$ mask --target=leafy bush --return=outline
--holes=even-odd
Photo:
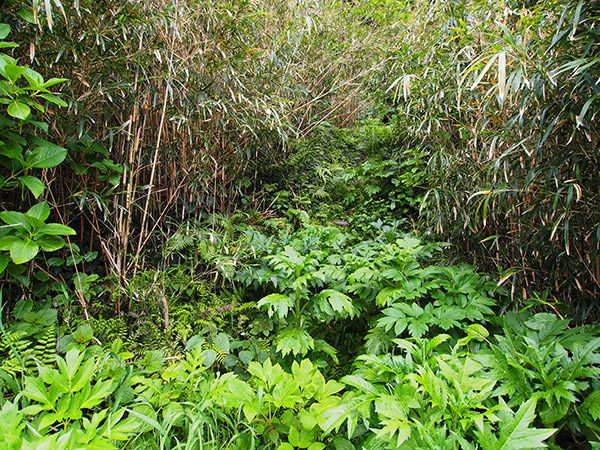
[[[54,78],[45,81],[40,74],[29,68],[18,64],[17,60],[0,52],[0,104],[8,105],[0,118],[0,189],[5,193],[10,190],[21,189],[21,199],[29,192],[37,201],[47,188],[37,175],[42,169],[55,168],[66,158],[66,150],[40,137],[48,132],[48,123],[36,120],[32,113],[32,108],[42,113],[47,109],[41,102],[46,102],[61,106],[66,106],[65,102],[48,90],[53,86],[67,80]],[[11,276],[13,280],[26,288],[31,284],[26,264],[33,260],[40,251],[49,252],[55,251],[65,246],[65,241],[61,236],[76,234],[73,229],[61,223],[46,223],[51,213],[48,203],[43,201],[32,206],[24,213],[12,210],[6,200],[1,203],[0,220],[4,223],[0,228],[0,275]],[[10,32],[10,26],[0,23],[0,48],[16,47],[15,43],[4,41]]]

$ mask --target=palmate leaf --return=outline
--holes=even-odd
[[[542,448],[548,446],[543,442],[557,430],[553,429],[542,429],[530,428],[531,423],[535,417],[535,410],[536,404],[535,400],[531,399],[522,405],[514,415],[508,410],[498,414],[500,418],[499,431],[499,437],[495,436],[489,427],[485,427],[483,432],[476,430],[475,432],[478,437],[482,450],[511,450],[534,449]]]
[[[260,300],[257,305],[259,308],[265,305],[269,306],[268,307],[268,314],[271,318],[276,312],[280,320],[284,319],[287,316],[289,309],[293,307],[294,303],[293,299],[286,295],[276,293],[268,295]]]
[[[314,340],[311,335],[304,330],[296,327],[288,327],[280,332],[277,338],[277,351],[281,351],[284,356],[290,353],[297,355],[299,354],[304,355],[314,348]]]
[[[315,299],[321,310],[332,317],[337,313],[342,317],[354,317],[355,311],[351,298],[344,294],[334,289],[326,289],[321,292]]]
[[[356,396],[352,393],[346,393],[338,403],[326,409],[322,414],[323,421],[321,427],[327,434],[335,429],[339,429],[347,420],[348,424],[348,437],[350,438],[353,434],[357,424],[359,413],[367,413],[371,404],[378,396],[370,394]]]
[[[595,420],[600,419],[600,390],[596,390],[587,396],[582,405],[582,409],[586,412]]]

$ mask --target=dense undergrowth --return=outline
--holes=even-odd
[[[0,56],[0,187],[0,447],[10,449],[336,449],[595,449],[600,447],[600,327],[595,324],[598,262],[597,135],[598,73],[597,2],[395,2],[375,0],[345,4],[205,1],[29,2],[13,0],[1,11]]]

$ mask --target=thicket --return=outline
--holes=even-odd
[[[349,3],[193,0],[38,2],[12,0],[0,9],[0,221],[0,442],[3,448],[74,448],[381,449],[592,449],[600,446],[600,331],[595,323],[600,226],[597,211],[598,6],[596,2],[368,1]]]

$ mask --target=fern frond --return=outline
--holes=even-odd
[[[56,324],[54,323],[50,325],[39,339],[33,349],[32,355],[35,360],[44,365],[52,365],[55,359],[57,339],[57,335]]]

